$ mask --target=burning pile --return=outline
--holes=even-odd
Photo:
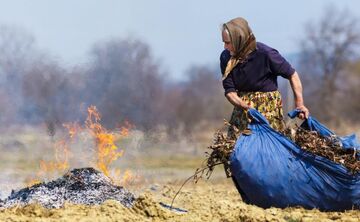
[[[17,206],[24,206],[33,203],[37,203],[47,208],[59,208],[63,206],[65,202],[76,204],[91,205],[101,204],[105,201],[110,199],[115,200],[127,207],[131,207],[135,200],[134,195],[120,186],[114,185],[111,180],[102,173],[92,168],[81,168],[72,170],[56,180],[45,183],[37,184],[20,190],[15,192],[13,191],[9,197],[3,201],[0,200],[0,208],[7,208]]]
[[[337,163],[344,165],[347,168],[353,173],[357,173],[360,172],[360,161],[357,156],[360,155],[360,152],[355,149],[344,149],[340,141],[335,137],[327,137],[319,135],[319,133],[315,131],[309,131],[304,129],[300,127],[296,127],[296,129],[286,128],[282,133],[289,138],[298,145],[304,150],[320,156],[322,156]]]
[[[56,172],[65,173],[70,167],[71,157],[75,156],[71,151],[71,147],[75,141],[87,142],[90,138],[94,143],[94,147],[88,150],[91,152],[95,151],[95,158],[91,159],[89,165],[94,167],[102,172],[105,176],[110,178],[115,184],[125,184],[134,178],[130,170],[121,171],[117,168],[111,170],[111,164],[123,156],[125,150],[119,148],[116,143],[117,140],[127,137],[131,128],[134,126],[126,121],[124,126],[118,129],[114,132],[107,129],[101,125],[101,115],[95,106],[91,106],[86,109],[88,114],[83,127],[78,122],[62,124],[68,131],[66,138],[59,140],[54,143],[55,159],[50,161],[40,160],[40,168],[37,174],[37,178],[33,178],[27,181],[28,186],[41,182],[41,178],[48,174]]]

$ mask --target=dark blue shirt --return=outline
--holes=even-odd
[[[278,89],[277,76],[281,76],[288,79],[295,71],[289,63],[280,55],[278,51],[262,43],[258,42],[257,41],[256,50],[250,53],[247,59],[243,63],[236,65],[223,82],[223,86],[225,90],[225,95],[230,92],[266,92],[275,91]],[[231,57],[229,50],[225,50],[221,53],[220,60],[221,72],[224,74],[227,63]]]

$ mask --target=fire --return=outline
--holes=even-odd
[[[114,171],[113,182],[116,184],[122,185],[127,184],[134,181],[139,179],[139,177],[138,176],[133,174],[132,171],[128,170],[125,170],[125,171],[121,177],[121,170],[119,169],[115,169]]]
[[[59,172],[64,172],[69,169],[69,161],[68,163],[70,153],[69,148],[68,142],[64,139],[59,141],[54,144],[55,155],[55,159],[54,161],[50,161],[40,160],[39,167],[40,168],[38,172],[37,173],[37,178],[42,178],[47,174],[55,173],[61,171]],[[42,181],[39,179],[33,178],[25,182],[29,186],[40,183]],[[70,138],[74,138],[72,137],[70,136]]]
[[[109,132],[100,124],[101,116],[97,110],[95,106],[90,106],[88,109],[88,116],[86,120],[86,126],[89,130],[95,140],[96,146],[97,159],[96,162],[97,168],[99,168],[106,176],[110,177],[109,165],[123,155],[123,150],[119,150],[115,143],[114,144],[115,137],[113,133]]]
[[[40,169],[36,176],[42,177],[47,173],[64,172],[70,168],[69,161],[70,153],[70,145],[79,133],[88,132],[95,143],[95,151],[96,155],[95,162],[96,167],[106,175],[112,179],[114,183],[120,183],[124,184],[134,178],[133,174],[129,170],[125,170],[122,177],[120,175],[120,169],[110,170],[110,165],[124,155],[124,150],[120,150],[118,146],[115,144],[115,140],[120,138],[127,137],[133,125],[129,122],[125,121],[124,125],[120,127],[116,134],[108,130],[100,124],[101,118],[100,114],[95,106],[90,106],[87,110],[87,116],[84,127],[82,127],[76,123],[67,123],[62,125],[66,128],[68,132],[67,138],[59,141],[54,144],[55,160],[53,161],[48,161],[40,160]],[[30,185],[41,182],[38,179],[33,179],[27,183]]]
[[[118,146],[114,143],[116,139],[123,138],[129,136],[130,130],[135,127],[128,121],[125,121],[116,134],[110,131],[105,128],[100,124],[101,116],[95,106],[91,106],[87,108],[88,114],[85,124],[86,127],[90,132],[95,141],[96,147],[96,165],[99,170],[101,170],[104,174],[112,179],[114,183],[119,184],[124,184],[136,178],[130,170],[125,170],[122,177],[119,169],[114,169],[111,174],[110,169],[110,165],[119,158],[123,156],[125,150],[120,150]]]
[[[68,161],[69,157],[69,151],[68,144],[64,141],[66,140],[63,140],[56,143],[55,144],[55,161],[47,161],[41,160],[40,163],[40,173],[50,172],[63,171],[69,169],[69,165]]]
[[[123,137],[125,137],[129,135],[129,131],[134,128],[134,124],[133,126],[129,121],[126,120],[123,124],[123,125],[118,128],[120,128],[119,131],[119,135]]]
[[[64,126],[68,131],[68,135],[70,139],[74,139],[74,138],[81,129],[81,127],[76,123],[67,123],[63,124],[63,128]]]

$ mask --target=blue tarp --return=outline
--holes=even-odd
[[[297,145],[289,139],[271,128],[266,120],[259,112],[254,109],[250,109],[249,112],[253,119],[252,123],[248,125],[253,134],[240,136],[236,143],[234,151],[230,158],[230,166],[235,184],[245,202],[266,208],[271,207],[278,207],[283,208],[291,206],[300,206],[311,209],[316,208],[326,211],[339,211],[353,209],[360,209],[360,173],[352,174],[343,166],[323,157],[312,154],[303,150]],[[310,117],[300,126],[305,128],[317,131],[322,135],[330,136],[335,134],[328,129],[314,118]],[[345,148],[359,149],[360,147],[354,135],[347,137],[337,137],[342,143]],[[289,115],[296,116],[296,111],[292,111]]]

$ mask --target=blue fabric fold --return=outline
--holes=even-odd
[[[252,130],[252,134],[240,136],[236,143],[234,151],[230,158],[230,166],[234,180],[240,192],[245,195],[248,203],[257,205],[264,208],[273,207],[281,207],[302,206],[309,209],[314,208],[327,211],[339,211],[353,209],[360,209],[360,175],[351,173],[343,166],[323,157],[312,154],[303,150],[289,139],[271,128],[266,119],[256,109],[250,109],[248,112],[252,118],[249,128]],[[311,116],[301,126],[309,129],[318,131],[321,135],[334,135],[331,131]],[[349,147],[357,143],[350,143],[357,139],[352,136],[346,137],[342,137],[344,146]]]

